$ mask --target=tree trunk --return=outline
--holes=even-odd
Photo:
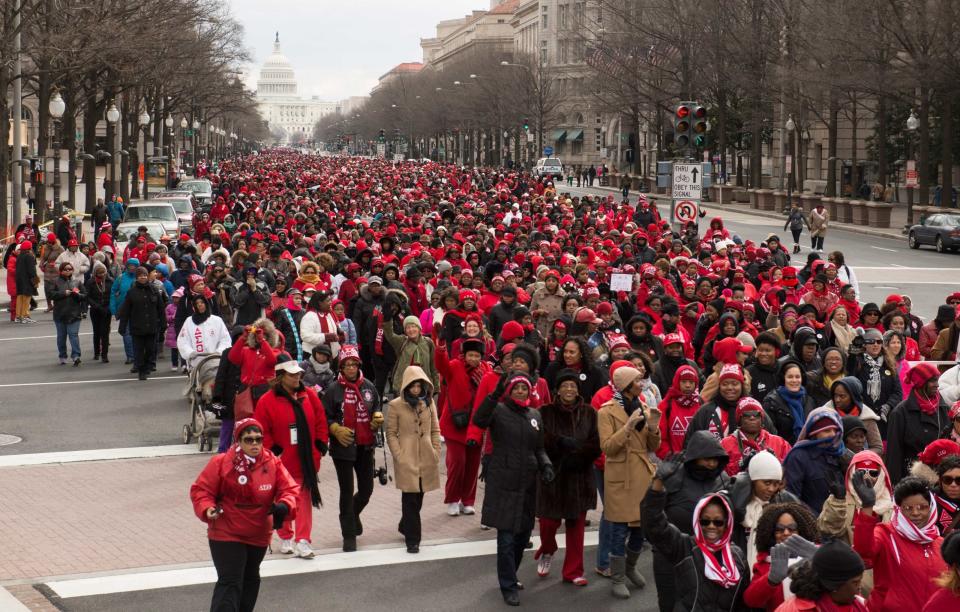
[[[878,155],[878,180],[886,188],[888,184],[888,170],[887,149],[886,145],[888,136],[887,115],[887,96],[880,92],[877,102],[877,141],[880,145],[877,147]]]
[[[828,130],[828,156],[827,181],[824,195],[828,197],[835,197],[838,195],[837,190],[837,165],[839,160],[837,158],[839,101],[836,89],[831,87],[829,103],[828,122],[827,126]]]
[[[43,178],[36,186],[36,204],[35,217],[38,224],[44,223],[48,217],[47,201],[49,196],[46,186],[48,176],[52,176],[52,168],[45,165],[50,133],[50,120],[49,113],[44,111],[49,107],[50,91],[50,85],[49,72],[45,67],[41,67],[39,73],[38,92],[37,90],[39,114],[38,112],[38,122],[37,150],[39,159],[43,165]]]
[[[919,150],[918,154],[919,186],[919,194],[918,205],[925,206],[929,204],[930,181],[930,144],[929,121],[930,101],[929,86],[922,84],[919,88],[920,105],[919,124]]]
[[[10,129],[10,116],[11,112],[6,94],[10,85],[11,74],[10,69],[0,66],[0,118],[0,167],[0,230],[6,235],[8,228],[8,224],[14,228],[21,222],[16,219],[12,220],[8,219],[8,185],[10,165],[10,149],[7,145],[11,138]],[[15,121],[16,128],[20,128],[20,121]],[[14,194],[16,198],[20,194]]]
[[[954,207],[952,193],[953,188],[952,181],[952,174],[953,160],[952,156],[953,146],[953,119],[952,96],[954,91],[944,91],[941,114],[942,118],[942,144],[941,207]]]
[[[139,199],[140,195],[139,172],[140,159],[139,148],[139,139],[140,131],[138,128],[138,121],[136,105],[129,105],[127,119],[129,123],[129,141],[127,149],[129,153],[129,158],[130,162],[129,166],[130,188],[130,199]]]
[[[851,124],[851,187],[853,197],[857,197],[862,179],[858,161],[858,117],[857,96],[855,91],[851,96],[851,112],[850,114]]]
[[[88,91],[85,103],[84,120],[84,152],[95,156],[93,160],[83,160],[83,171],[85,187],[85,205],[84,212],[89,212],[93,210],[97,197],[98,182],[96,177],[97,171],[96,148],[96,126],[101,113],[97,98],[97,90],[92,88]]]

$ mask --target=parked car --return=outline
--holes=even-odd
[[[561,160],[555,157],[547,157],[539,159],[533,169],[533,175],[537,177],[552,177],[559,181],[563,179],[563,166]]]
[[[159,221],[131,221],[118,224],[114,237],[117,250],[116,256],[119,257],[123,254],[130,241],[138,235],[140,227],[145,227],[149,242],[159,243],[162,236],[167,235],[172,238],[176,236],[166,230],[169,228]]]
[[[206,206],[208,209],[212,202],[212,197],[213,193],[212,184],[208,179],[198,179],[192,178],[190,179],[182,179],[176,187],[177,190],[188,190],[192,192],[196,198],[198,207]]]
[[[189,231],[193,224],[194,209],[193,202],[193,198],[189,195],[164,195],[156,197],[154,201],[159,201],[168,202],[173,205],[179,221],[180,231]]]
[[[156,200],[132,204],[127,207],[123,219],[123,223],[131,223],[143,225],[148,221],[158,222],[163,228],[164,232],[171,237],[180,235],[180,222],[176,210],[170,202],[162,200]]]
[[[933,214],[921,219],[919,223],[910,227],[908,234],[908,243],[910,248],[917,249],[922,245],[927,244],[934,245],[938,252],[943,252],[947,250],[956,251],[960,248],[960,214],[951,214]]]

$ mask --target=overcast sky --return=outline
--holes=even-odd
[[[422,60],[420,37],[434,37],[437,21],[461,17],[473,10],[489,8],[489,0],[298,0],[229,0],[233,16],[244,26],[246,44],[255,60],[249,69],[248,86],[254,87],[262,63],[272,51],[275,32],[279,31],[282,51],[293,65],[301,96],[318,95],[322,100],[336,101],[355,95],[367,95],[380,76],[398,63]]]

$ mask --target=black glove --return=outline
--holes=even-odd
[[[575,452],[579,450],[582,446],[582,442],[571,436],[560,436],[558,440],[558,444],[560,448],[566,451],[571,452]]]
[[[486,474],[491,458],[491,454],[484,454],[481,459],[481,468],[479,476],[479,481],[485,481]]]
[[[848,348],[848,354],[853,355],[859,355],[864,353],[865,348],[864,339],[862,335],[858,334],[851,342]]]
[[[477,440],[473,439],[468,439],[466,442],[466,446],[469,447],[476,447],[480,444]]]
[[[555,472],[553,466],[550,464],[545,464],[541,469],[541,478],[543,482],[549,484],[553,482],[555,478]]]
[[[320,439],[316,439],[315,442],[315,448],[317,449],[321,456],[326,456],[329,449],[328,445]]]
[[[498,402],[505,393],[510,376],[510,373],[505,371],[501,376],[495,389],[493,394],[494,400],[495,398]]]
[[[273,519],[273,529],[277,530],[281,528],[284,521],[289,512],[288,506],[282,502],[272,504],[271,511]]]
[[[864,508],[872,508],[876,502],[876,493],[873,487],[865,481],[865,474],[861,471],[855,471],[851,481],[853,488],[859,497]]]
[[[843,475],[836,472],[831,472],[828,482],[829,489],[834,498],[838,500],[845,500],[847,491]]]
[[[275,444],[271,446],[271,450],[273,454],[279,457],[282,453],[284,449],[280,446]]]
[[[786,300],[786,291],[782,289],[781,289],[777,291],[778,303],[782,306],[785,304]]]
[[[682,467],[682,456],[678,455],[672,455],[661,461],[658,466],[655,474],[655,478],[661,480],[661,482],[665,481]]]

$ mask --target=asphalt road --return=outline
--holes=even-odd
[[[420,612],[427,610],[503,611],[510,608],[503,603],[496,580],[495,556],[479,556],[438,561],[416,562],[267,578],[262,583],[257,606],[258,612],[283,612],[297,610]],[[536,574],[536,565],[531,550],[526,553],[518,576],[525,588],[520,594],[522,610],[569,610],[652,611],[657,609],[649,548],[641,557],[640,570],[649,582],[645,590],[633,591],[630,600],[616,600],[609,594],[610,582],[594,574],[595,546],[585,549],[586,576],[591,583],[586,587],[576,587],[561,582],[562,551],[557,555],[550,578],[540,579]],[[184,587],[65,599],[57,602],[63,610],[71,612],[101,612],[137,610],[145,612],[176,610],[184,612],[208,610],[213,587],[208,584]]]

